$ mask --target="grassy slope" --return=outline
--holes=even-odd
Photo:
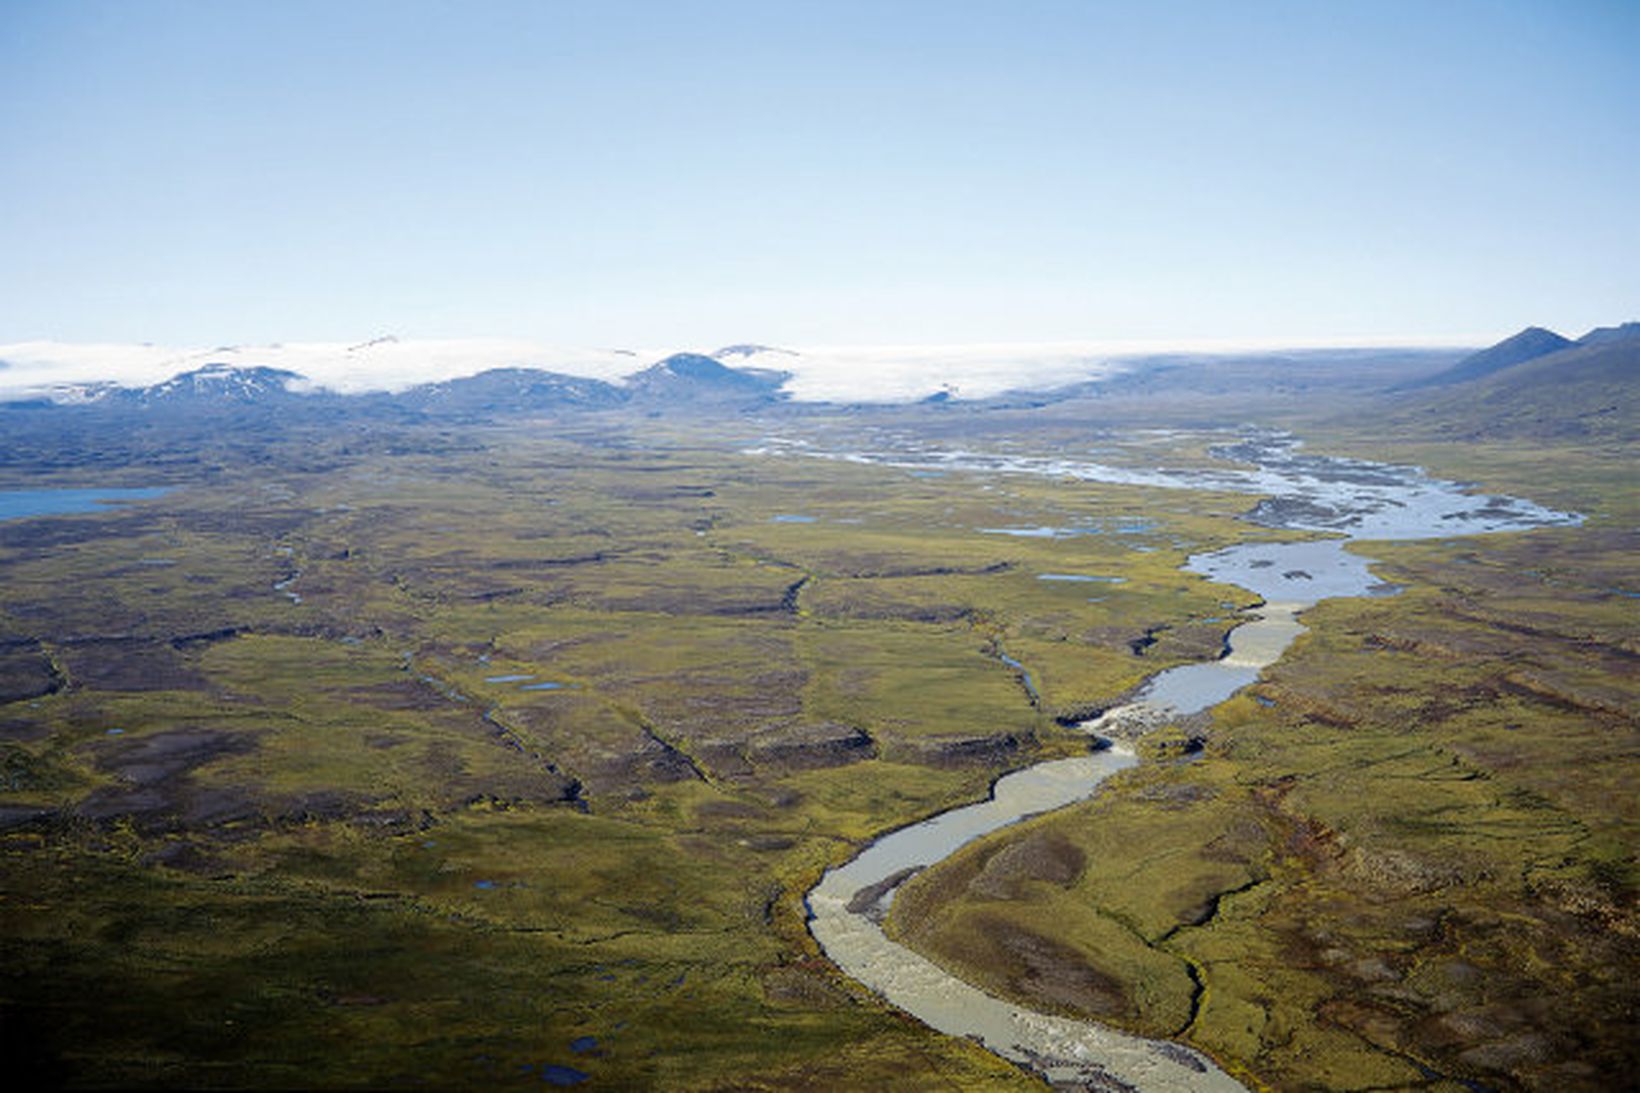
[[[1640,339],[1630,339],[1587,346],[1578,345],[1501,370],[1476,380],[1411,396],[1391,405],[1388,412],[1397,432],[1417,432],[1475,440],[1511,436],[1552,440],[1561,443],[1585,440],[1631,443],[1640,437]]]

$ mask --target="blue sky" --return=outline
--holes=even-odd
[[[0,0],[0,343],[34,338],[197,343],[497,335],[588,345],[711,346],[739,340],[804,343],[1031,341],[1067,339],[1499,337],[1533,321],[1571,332],[1640,316],[1640,4],[1623,0],[1241,3],[1100,2],[640,3],[193,2]]]

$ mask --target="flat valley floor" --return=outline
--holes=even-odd
[[[18,442],[0,473],[0,488],[169,488],[98,511],[0,521],[0,1023],[8,1069],[46,1083],[84,1087],[542,1087],[714,1089],[1041,1089],[1031,1073],[902,1015],[831,966],[807,931],[803,894],[877,835],[985,795],[1001,773],[1089,749],[1072,725],[1120,702],[1159,670],[1214,659],[1256,596],[1181,570],[1193,553],[1316,537],[1246,521],[1254,496],[971,469],[930,470],[814,457],[908,436],[1015,455],[1083,453],[1130,467],[1213,467],[1230,431],[1197,427],[1142,431],[1097,412],[976,416],[930,409],[733,416],[713,423],[601,413],[496,424],[270,428]],[[1351,547],[1397,595],[1324,601],[1303,616],[1310,631],[1252,685],[1207,713],[1160,723],[1134,743],[1141,759],[1093,798],[982,839],[904,886],[886,923],[891,935],[993,995],[1193,1046],[1252,1089],[1611,1090],[1636,1074],[1636,752],[1640,741],[1640,502],[1631,449],[1564,438],[1488,443],[1288,420],[1313,449],[1407,463],[1586,517],[1580,526]]]

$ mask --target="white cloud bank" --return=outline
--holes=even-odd
[[[667,356],[672,350],[576,349],[513,339],[401,339],[386,337],[359,343],[290,343],[205,349],[145,344],[84,344],[37,341],[0,345],[0,400],[48,396],[70,400],[79,386],[102,383],[141,387],[208,364],[281,368],[305,376],[314,386],[344,393],[391,391],[502,367],[531,367],[615,382]],[[771,368],[793,373],[784,389],[796,400],[907,402],[946,390],[961,398],[982,398],[1012,389],[1049,387],[1108,376],[1124,369],[1123,359],[1168,352],[1225,353],[1326,347],[1322,342],[1195,341],[1191,342],[1087,342],[1026,344],[798,347],[726,354],[722,359],[730,366]],[[1406,339],[1378,344],[1413,345]]]

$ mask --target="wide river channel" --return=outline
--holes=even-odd
[[[1515,498],[1475,495],[1456,483],[1435,480],[1416,468],[1302,454],[1291,437],[1264,433],[1214,451],[1239,465],[1207,471],[1139,470],[1071,460],[918,448],[833,454],[828,457],[929,471],[1046,475],[1168,488],[1241,492],[1261,497],[1246,518],[1265,526],[1333,533],[1331,538],[1285,543],[1248,544],[1188,558],[1188,572],[1247,589],[1264,600],[1231,633],[1221,659],[1164,671],[1148,681],[1133,701],[1079,727],[1095,738],[1126,721],[1125,736],[1151,722],[1207,710],[1255,680],[1304,631],[1297,614],[1324,598],[1393,592],[1374,578],[1365,559],[1344,549],[1352,541],[1442,538],[1576,523],[1580,518]],[[1138,762],[1130,747],[1116,743],[1086,756],[1049,761],[1003,776],[985,801],[945,812],[883,836],[850,861],[827,872],[807,896],[811,932],[831,961],[891,1003],[943,1033],[969,1038],[1058,1084],[1151,1091],[1243,1089],[1202,1054],[1178,1044],[1133,1036],[1095,1023],[1042,1014],[991,996],[888,938],[881,926],[899,883],[975,839],[1013,823],[1087,799],[1112,774]]]

